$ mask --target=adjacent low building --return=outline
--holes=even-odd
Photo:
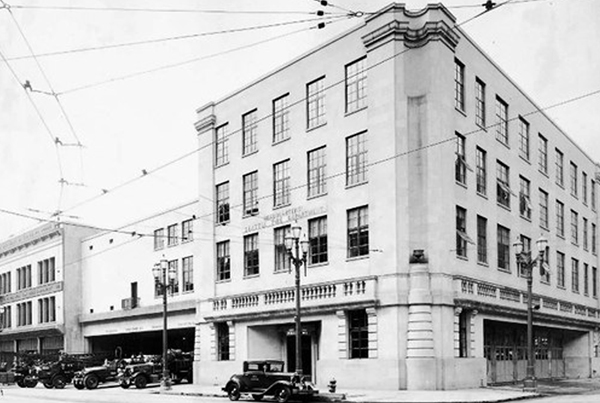
[[[196,290],[200,280],[200,266],[196,226],[197,202],[193,201],[126,225],[115,231],[97,233],[82,240],[82,310],[79,320],[85,352],[110,353],[120,348],[125,356],[136,354],[162,354],[163,304],[163,295],[155,285],[152,268],[163,261],[166,268],[174,272],[174,280],[167,294],[168,308],[168,331],[169,347],[193,352],[195,342],[196,312]]]
[[[268,358],[285,360],[287,368],[295,368],[294,281],[284,243],[291,225],[300,224],[310,246],[301,281],[303,370],[322,386],[334,377],[341,387],[391,389],[453,389],[524,379],[526,362],[526,280],[516,266],[512,244],[517,237],[531,250],[540,234],[549,240],[548,261],[549,275],[534,274],[536,373],[539,378],[592,376],[600,372],[598,353],[600,314],[598,298],[597,166],[456,24],[454,16],[442,5],[430,5],[419,11],[408,11],[403,4],[393,4],[365,18],[365,23],[333,39],[233,93],[198,109],[200,216],[213,218],[197,222],[203,237],[198,242],[206,264],[199,290],[199,320],[196,349],[200,382],[221,384],[248,359]]]
[[[63,222],[45,224],[8,239],[0,244],[0,353],[3,357],[2,362],[11,362],[15,353],[32,352],[46,354],[56,353],[60,351],[83,352],[84,348],[79,319],[81,308],[82,289],[81,262],[81,239],[92,234],[95,230]]]

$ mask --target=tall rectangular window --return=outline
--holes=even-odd
[[[572,276],[571,280],[572,288],[572,292],[577,293],[579,293],[579,261],[576,259],[572,258]]]
[[[325,114],[325,85],[324,87],[325,77],[322,77],[306,85],[306,102],[307,128],[309,129],[320,126],[326,123]]]
[[[596,224],[592,223],[591,228],[591,246],[592,254],[596,255],[597,253],[597,231]]]
[[[250,235],[244,236],[244,275],[248,276],[259,275],[259,259],[258,238],[258,234],[252,234]]]
[[[319,218],[312,219],[308,221],[309,237],[309,254],[308,258],[310,264],[326,263],[328,260],[328,242],[327,217],[317,217]]]
[[[591,207],[593,211],[596,211],[597,202],[596,189],[596,183],[593,179],[591,182],[591,196],[590,194],[591,202]]]
[[[327,193],[326,170],[326,146],[307,152],[307,165],[308,173],[307,171],[308,181],[308,198],[313,197]]]
[[[465,111],[465,69],[464,64],[457,59],[455,59],[455,79],[454,77],[455,85],[455,107],[461,111]]]
[[[273,165],[273,195],[274,207],[284,206],[290,204],[290,195],[291,191],[290,184],[290,177],[289,160],[285,160]]]
[[[478,78],[476,78],[475,83],[475,90],[476,124],[480,126],[485,128],[486,124],[486,86],[484,82]]]
[[[289,235],[291,228],[290,224],[282,227],[276,228],[274,230],[274,249],[275,255],[274,268],[275,272],[289,271],[291,266],[290,265],[290,258],[287,251],[285,244],[285,237]]]
[[[557,235],[563,238],[564,238],[565,234],[564,227],[564,204],[558,200],[556,200],[556,219],[557,231]]]
[[[506,271],[510,271],[510,231],[508,228],[498,225],[497,228],[497,259],[498,269]]]
[[[181,222],[181,233],[182,243],[184,242],[188,242],[193,240],[193,219],[189,219]]]
[[[507,146],[509,141],[508,126],[508,104],[504,102],[501,98],[497,96],[496,99],[496,138],[501,142]]]
[[[10,271],[0,275],[0,295],[2,295],[7,294],[12,292],[11,287],[12,280],[11,278],[12,276]]]
[[[538,163],[538,168],[540,172],[547,174],[548,172],[548,142],[546,138],[540,134],[538,137],[539,141],[539,145],[538,150],[539,154]]]
[[[364,256],[369,254],[369,234],[368,211],[368,207],[366,206],[352,209],[347,211],[347,256],[350,257]]]
[[[570,174],[571,194],[575,197],[579,196],[578,195],[578,186],[577,182],[578,178],[578,170],[577,165],[572,162],[570,164]]]
[[[582,172],[582,196],[583,202],[586,206],[588,202],[588,193],[587,188],[588,178],[586,173],[584,172]]]
[[[592,267],[592,296],[593,298],[597,298],[598,296],[598,280],[597,269],[596,267]]]
[[[50,257],[52,258],[41,260],[43,261],[38,261],[37,265],[38,269],[38,285],[40,285],[55,281],[56,268],[55,267],[55,257]]]
[[[154,230],[154,250],[160,250],[164,248],[164,240],[165,238],[164,234],[164,230],[165,229],[162,228]]]
[[[5,304],[4,309],[4,314],[0,315],[0,328],[3,329],[11,328],[12,326],[12,307],[10,306],[6,306]]]
[[[273,144],[289,138],[289,108],[288,104],[289,100],[289,94],[286,94],[281,97],[274,100],[272,105],[273,107],[273,119],[272,123],[273,127]]]
[[[258,200],[258,171],[254,171],[243,176],[243,196],[244,216],[250,216],[257,215],[259,211]]]
[[[582,222],[583,228],[582,227],[583,235],[582,233],[583,242],[583,246],[584,250],[588,251],[588,219],[584,218],[582,218]]]
[[[366,132],[363,132],[346,138],[346,182],[347,186],[363,183],[367,181],[367,163],[368,156]]]
[[[31,265],[27,265],[17,269],[17,290],[21,290],[32,287],[32,280]]]
[[[557,252],[557,287],[561,288],[565,288],[565,256],[562,252]]]
[[[231,279],[230,254],[230,241],[223,241],[216,244],[217,260],[217,281],[223,281]]]
[[[17,304],[17,326],[24,326],[32,324],[32,301],[27,301],[29,302],[25,302]]]
[[[512,192],[510,188],[509,175],[509,167],[501,162],[497,160],[497,203],[505,207],[510,209],[510,199]]]
[[[539,204],[540,202],[540,226],[545,229],[549,229],[549,223],[548,200],[548,193],[547,193],[541,189],[539,189],[540,197]]]
[[[170,248],[170,246],[174,246],[178,244],[179,237],[178,230],[178,224],[174,224],[167,227],[167,244]]]
[[[578,245],[579,241],[578,234],[578,213],[572,210],[571,211],[571,241],[573,244]]]
[[[172,280],[170,293],[171,295],[179,293],[180,289],[179,288],[179,269],[178,260],[176,259],[168,262],[168,267],[169,273],[175,273],[174,276],[174,280]]]
[[[529,126],[529,123],[519,116],[519,152],[520,156],[526,160],[529,160],[530,152]]]
[[[193,256],[190,256],[182,258],[182,272],[183,292],[188,292],[194,290],[193,267]]]
[[[47,323],[56,321],[55,306],[55,297],[47,297],[38,299],[38,323],[42,324],[43,323]]]
[[[455,180],[460,183],[466,185],[466,174],[467,170],[465,137],[456,132],[456,147],[455,176]]]
[[[479,263],[488,263],[487,242],[487,219],[481,216],[477,216],[477,258]]]
[[[583,294],[586,296],[590,295],[589,294],[589,266],[586,262],[583,265]]]
[[[229,191],[229,182],[225,182],[216,186],[216,222],[220,224],[226,223],[230,221],[230,214]]]
[[[244,156],[252,153],[257,151],[257,130],[258,126],[257,111],[255,108],[254,110],[247,113],[242,116],[242,152]]]
[[[215,133],[215,159],[217,167],[223,165],[229,161],[228,132],[228,123],[216,128]]]
[[[477,191],[479,194],[486,195],[487,191],[487,153],[482,149],[478,147],[476,150],[476,181]]]
[[[366,58],[364,57],[345,66],[345,89],[346,109],[346,113],[350,113],[361,109],[367,106],[367,81]]]
[[[215,328],[216,326],[217,348],[217,361],[226,361],[230,360],[230,341],[229,343],[230,336],[230,332],[229,327],[227,322],[217,322]]]
[[[555,155],[556,157],[555,162],[556,182],[559,186],[564,187],[564,158],[563,154],[560,150],[556,149],[555,150],[556,154]]]
[[[466,231],[466,209],[456,206],[456,252],[457,256],[463,257],[467,258],[467,247],[468,237]]]
[[[354,359],[367,358],[369,357],[368,341],[368,317],[365,309],[348,311],[348,324],[349,334],[350,354],[350,358]]]
[[[523,217],[527,219],[531,219],[531,213],[532,207],[530,195],[530,181],[520,175],[520,184],[519,201],[520,201],[519,205],[520,213],[521,217]]]

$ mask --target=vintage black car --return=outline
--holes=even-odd
[[[259,361],[246,361],[243,365],[243,374],[233,375],[227,383],[222,389],[227,393],[230,400],[237,401],[242,394],[251,394],[254,399],[258,401],[265,396],[272,396],[280,403],[284,403],[293,397],[309,397],[318,393],[311,382],[309,377],[300,376],[294,373],[284,372],[284,362],[275,360],[263,360]]]

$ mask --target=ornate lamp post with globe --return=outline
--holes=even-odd
[[[176,276],[177,275],[175,267],[168,267],[169,265],[167,260],[163,258],[159,263],[154,264],[152,271],[154,278],[156,287],[159,293],[162,293],[163,299],[163,318],[162,341],[162,354],[163,374],[161,382],[161,387],[166,390],[171,389],[171,381],[167,365],[168,342],[167,329],[167,297],[168,291],[174,287]]]
[[[306,262],[309,244],[305,237],[300,241],[302,229],[298,224],[294,224],[291,228],[290,234],[285,237],[285,245],[291,262],[295,269],[295,301],[296,305],[295,324],[295,362],[296,366],[295,371],[297,375],[302,375],[303,371],[302,360],[301,337],[301,300],[300,277],[300,269]]]
[[[545,253],[548,243],[547,239],[542,236],[536,242],[538,252],[537,256],[532,256],[531,250],[525,251],[523,247],[523,242],[518,238],[513,245],[515,249],[516,259],[518,268],[525,276],[527,280],[527,353],[528,357],[526,371],[526,377],[524,380],[523,391],[537,392],[537,381],[535,377],[534,359],[533,317],[532,292],[533,272],[533,268],[537,265],[542,276],[545,272],[544,263],[546,258]]]

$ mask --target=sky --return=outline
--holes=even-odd
[[[363,21],[360,17],[347,18],[345,10],[373,12],[389,4],[390,0],[337,0],[325,7],[313,0],[4,0],[10,7],[0,8],[0,241],[33,227],[60,210],[62,220],[113,229],[198,197],[195,110],[225,95]],[[460,27],[542,108],[600,90],[600,0],[513,0]],[[600,162],[600,93],[550,109],[546,113],[593,159]],[[482,0],[449,0],[444,3],[461,23],[483,11]],[[308,29],[317,25],[315,11],[324,9],[329,22],[324,29]],[[428,2],[420,0],[407,0],[407,6],[418,10]],[[22,87],[28,81],[32,91]]]

